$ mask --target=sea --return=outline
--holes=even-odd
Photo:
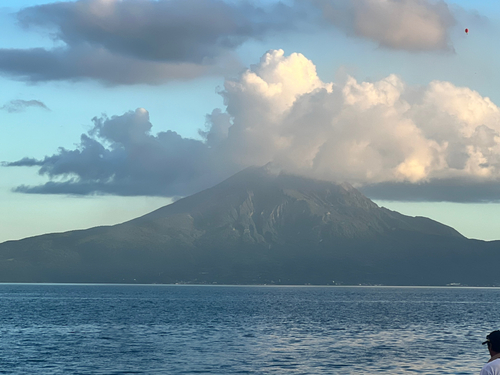
[[[500,329],[500,288],[425,287],[249,286],[23,284],[22,284],[0,284],[0,374],[478,374],[482,366],[489,358],[486,347],[481,345],[489,331]]]

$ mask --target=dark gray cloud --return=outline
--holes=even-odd
[[[14,190],[18,192],[42,194],[79,194],[83,195],[94,194],[176,196],[190,194],[213,185],[238,170],[227,161],[225,165],[220,165],[218,169],[214,168],[214,159],[208,146],[202,141],[183,138],[173,131],[162,132],[152,136],[148,112],[143,109],[136,109],[120,116],[93,118],[94,128],[87,134],[83,134],[77,148],[73,150],[61,148],[58,153],[40,160],[28,158],[2,165],[12,167],[27,166],[38,167],[40,175],[49,176],[52,180],[41,186],[19,186]],[[65,181],[55,181],[59,178]]]
[[[261,7],[250,1],[227,2],[223,0],[79,0],[51,3],[25,8],[17,13],[19,24],[26,29],[44,33],[54,39],[56,47],[50,49],[41,48],[23,49],[0,49],[0,74],[30,82],[91,79],[107,84],[160,84],[169,80],[190,79],[203,75],[227,73],[228,68],[233,73],[242,68],[232,52],[248,40],[261,40],[272,35],[293,30],[310,30],[314,28],[339,28],[348,35],[373,40],[382,47],[415,51],[453,50],[448,32],[455,22],[454,16],[444,1],[413,0],[296,0],[288,5],[276,1]]]
[[[322,16],[325,21],[343,30],[349,35],[373,40],[382,47],[401,50],[418,51],[453,50],[449,36],[449,30],[456,23],[455,18],[445,1],[414,0],[311,0],[314,4],[322,10]]]
[[[23,80],[32,81],[95,79],[109,84],[160,83],[174,79],[187,79],[218,71],[217,65],[232,64],[228,54],[249,39],[262,39],[274,32],[294,28],[294,18],[298,16],[292,9],[280,3],[264,8],[257,7],[250,2],[227,3],[221,0],[80,0],[73,2],[58,2],[35,6],[21,10],[17,15],[20,25],[27,29],[46,30],[61,47],[50,49],[0,49],[0,72]]]
[[[445,179],[443,180],[434,180],[430,182],[418,184],[404,183],[391,183],[391,182],[368,185],[360,188],[363,193],[372,199],[376,199],[394,201],[421,202],[427,201],[444,202],[475,203],[500,202],[500,181],[472,181],[465,179]]]
[[[213,58],[222,54],[228,49],[232,49],[240,45],[249,38],[262,38],[272,30],[289,29],[288,20],[282,17],[288,9],[280,3],[268,12],[247,2],[227,3],[220,0],[127,0],[123,1],[109,0],[80,0],[75,2],[59,2],[26,8],[18,13],[19,22],[25,27],[43,27],[53,31],[53,37],[69,46],[88,44],[101,47],[113,53],[148,60],[159,61],[201,63],[208,58]]]
[[[189,79],[213,72],[215,68],[207,65],[200,65],[188,63],[175,64],[146,61],[113,54],[102,48],[97,48],[87,45],[83,45],[72,48],[57,48],[50,51],[40,48],[22,50],[16,49],[0,49],[0,71],[25,81],[36,82],[66,80],[78,80],[93,79],[108,85],[145,83],[150,84],[160,84],[166,81],[175,80]]]
[[[4,110],[10,113],[16,113],[23,112],[30,107],[34,107],[41,108],[46,110],[50,110],[43,102],[36,100],[13,100],[0,107],[1,110]]]

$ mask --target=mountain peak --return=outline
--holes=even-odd
[[[302,237],[307,232],[317,241],[335,237],[352,238],[380,235],[396,229],[429,233],[450,236],[461,236],[453,229],[429,219],[424,226],[420,220],[381,208],[348,183],[337,184],[332,182],[312,179],[287,173],[268,164],[263,167],[253,167],[247,168],[215,186],[192,196],[184,198],[133,221],[142,222],[160,220],[173,216],[186,215],[193,219],[193,228],[207,234],[216,229],[216,233],[224,240],[223,232],[231,237],[240,232],[241,237],[254,242],[265,242],[272,246],[272,241],[261,241],[264,237],[280,243],[286,243],[292,240],[299,231]]]

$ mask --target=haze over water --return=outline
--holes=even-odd
[[[62,285],[2,284],[0,288],[0,373],[17,374],[110,374],[129,373],[152,374],[366,374],[379,373],[468,374],[477,373],[488,358],[487,351],[481,344],[486,334],[498,328],[498,312],[500,305],[500,289],[489,288],[312,287],[245,287],[203,286]]]

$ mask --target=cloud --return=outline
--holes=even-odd
[[[413,202],[432,201],[441,202],[445,201],[452,202],[484,203],[491,202],[498,202],[500,199],[500,185],[498,180],[482,181],[476,181],[464,178],[460,179],[449,179],[435,180],[425,183],[418,184],[389,182],[363,186],[359,189],[366,195],[377,199],[393,201],[409,201]]]
[[[54,48],[0,49],[0,73],[16,79],[32,82],[67,80],[96,80],[106,85],[135,84],[159,84],[172,80],[192,79],[203,75],[232,73],[242,69],[234,53],[236,49],[249,40],[258,41],[279,33],[336,27],[349,35],[374,41],[382,47],[414,51],[453,51],[448,31],[456,22],[445,1],[414,0],[296,0],[287,5],[277,1],[260,7],[248,1],[229,2],[217,0],[78,0],[52,3],[28,7],[16,13],[19,23],[25,29],[45,33],[56,43]]]
[[[455,86],[449,82],[435,81],[423,87],[409,86],[394,74],[376,82],[359,82],[351,76],[341,85],[321,81],[317,75],[315,65],[303,55],[296,53],[286,56],[282,50],[272,50],[235,79],[227,79],[222,92],[226,110],[216,109],[206,118],[206,128],[199,131],[204,140],[185,139],[173,132],[162,132],[153,136],[147,113],[143,108],[120,116],[95,118],[93,130],[82,136],[80,144],[76,150],[60,149],[58,153],[40,160],[26,158],[5,166],[38,166],[39,173],[52,178],[48,184],[33,187],[21,186],[18,191],[30,193],[57,193],[82,194],[101,193],[131,195],[186,195],[212,185],[235,172],[248,166],[272,163],[286,171],[314,178],[339,182],[347,181],[362,189],[374,198],[389,199],[389,191],[399,200],[435,200],[468,201],[500,200],[500,132],[500,110],[491,100],[468,88]]]
[[[34,187],[20,186],[15,190],[19,192],[49,194],[73,194],[82,195],[98,193],[121,195],[134,195],[173,196],[186,195],[219,182],[222,177],[215,169],[208,148],[203,142],[183,138],[173,131],[161,132],[156,135],[150,133],[152,125],[149,121],[149,113],[144,109],[140,108],[120,116],[93,118],[94,126],[88,134],[82,134],[78,149],[70,150],[61,148],[58,153],[40,160],[25,158],[16,162],[8,163],[7,166],[24,166],[39,167],[39,174],[48,176],[52,179],[62,178],[63,181],[51,181],[44,185]]]
[[[43,102],[36,100],[12,100],[1,107],[0,108],[2,110],[4,110],[10,113],[15,113],[24,112],[27,108],[32,107],[36,107],[41,108],[46,110],[50,110]]]
[[[0,69],[3,73],[23,80],[37,82],[41,81],[94,79],[109,84],[130,84],[139,83],[156,84],[175,79],[189,79],[202,75],[218,73],[234,63],[235,58],[230,56],[231,52],[249,39],[260,40],[272,33],[293,28],[294,18],[299,16],[288,7],[280,3],[262,8],[247,2],[230,3],[219,0],[79,0],[72,2],[57,2],[25,8],[17,13],[19,24],[25,28],[48,32],[58,46],[52,49],[0,49]]]
[[[85,45],[72,48],[56,48],[50,51],[40,48],[22,50],[10,49],[0,49],[0,71],[23,80],[33,82],[56,81],[64,80],[75,81],[89,79],[97,80],[107,85],[130,84],[145,83],[155,85],[171,80],[183,80],[195,78],[200,76],[217,72],[217,67],[201,64],[183,63],[175,64],[152,61],[144,61],[137,59],[113,54],[105,49]]]
[[[313,0],[314,4],[322,10],[323,20],[343,30],[349,35],[373,40],[382,47],[413,51],[452,50],[449,34],[449,30],[455,23],[455,19],[447,4],[443,1],[414,0]]]

